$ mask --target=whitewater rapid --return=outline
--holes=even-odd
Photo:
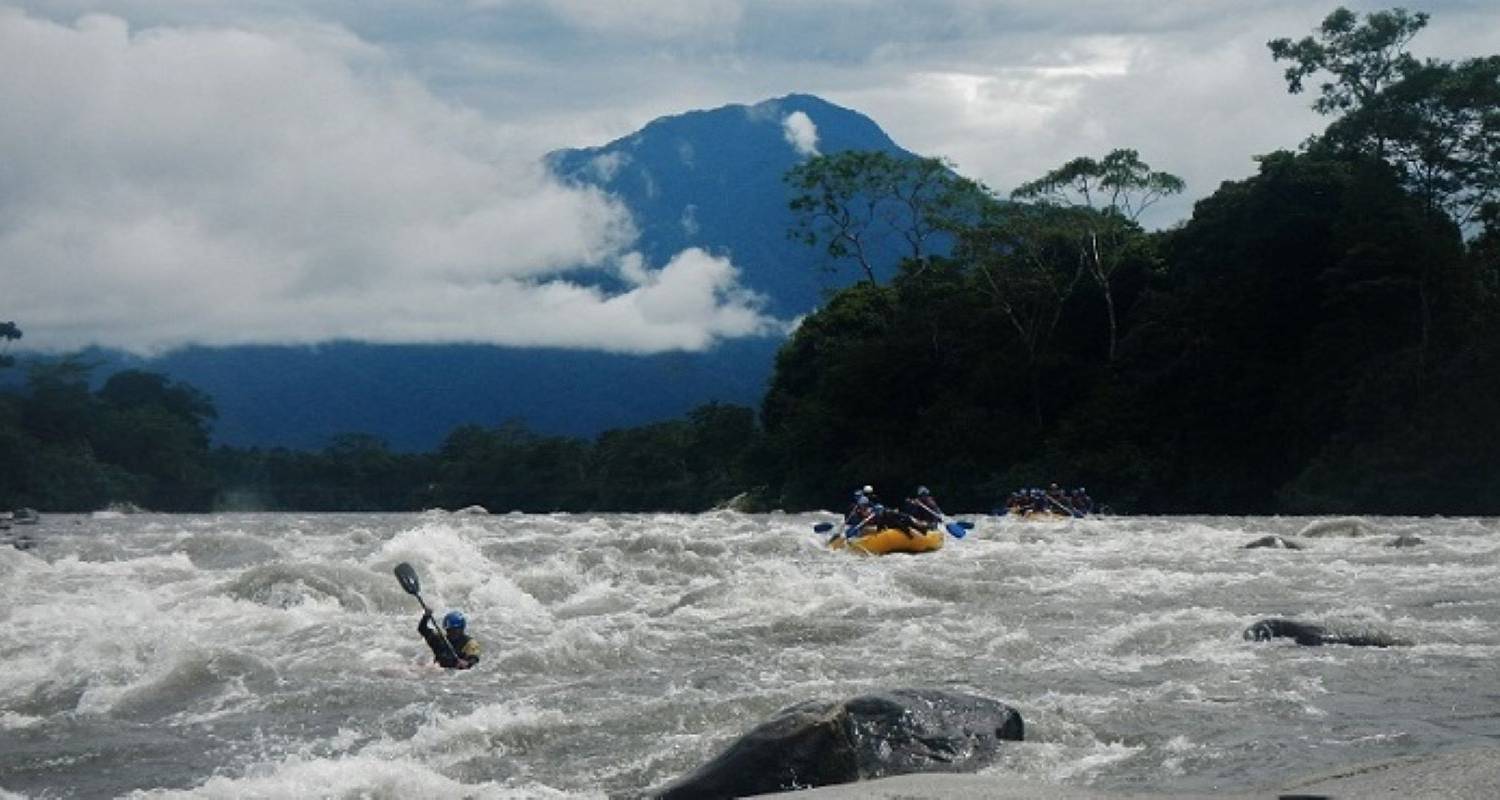
[[[405,515],[45,515],[30,551],[0,546],[0,795],[48,797],[383,797],[574,798],[631,795],[690,771],[749,728],[790,704],[900,686],[945,687],[989,695],[1020,710],[1028,740],[1009,747],[987,773],[1134,791],[1197,791],[1262,785],[1353,761],[1441,751],[1500,739],[1500,521],[1489,519],[1115,518],[1039,524],[972,516],[977,528],[934,554],[872,558],[827,551],[811,526],[834,515],[463,515],[435,512]],[[421,609],[391,573],[404,560],[416,568],[433,609],[462,608],[485,651],[481,666],[465,674],[436,670],[414,628]],[[1384,630],[1416,644],[1388,649],[1243,641],[1240,631],[1265,615]],[[1307,551],[1240,548],[1267,533],[1295,538],[1310,526],[1359,535],[1303,538]],[[1426,540],[1414,549],[1385,546],[1404,533]]]

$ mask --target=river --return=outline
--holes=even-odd
[[[594,798],[634,794],[695,768],[747,729],[789,704],[896,687],[942,687],[990,695],[1020,710],[1027,734],[985,772],[1124,791],[1199,791],[1264,785],[1353,761],[1446,751],[1500,738],[1500,519],[1122,517],[1039,524],[974,516],[975,530],[932,554],[873,558],[826,551],[811,526],[833,514],[571,515],[426,514],[45,515],[29,551],[0,546],[0,797],[383,797]],[[485,652],[481,665],[466,674],[436,669],[415,629],[420,609],[391,573],[400,561],[417,568],[424,599],[438,611],[461,607]],[[1241,631],[1266,615],[1384,631],[1415,643],[1388,649],[1244,641]],[[1305,537],[1303,551],[1241,548],[1260,535],[1295,536],[1310,527],[1362,536]],[[1412,549],[1386,546],[1402,533],[1425,540]]]

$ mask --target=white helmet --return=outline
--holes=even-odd
[[[864,485],[861,491],[865,494],[868,495],[874,493],[873,487],[869,485]]]

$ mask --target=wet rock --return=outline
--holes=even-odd
[[[1259,538],[1243,546],[1244,549],[1273,548],[1295,550],[1300,550],[1305,549],[1304,546],[1292,541],[1277,535],[1268,535]]]
[[[1395,539],[1387,543],[1386,547],[1400,548],[1415,547],[1424,544],[1425,540],[1413,534],[1402,534]]]
[[[789,707],[735,741],[728,749],[698,769],[649,796],[663,800],[703,800],[736,797],[814,787],[917,772],[972,772],[989,764],[998,752],[1001,741],[1021,741],[1025,730],[1019,712],[1001,702],[981,696],[935,690],[897,689],[834,702],[816,701]]]
[[[1377,630],[1368,629],[1348,630],[1332,629],[1319,625],[1281,618],[1267,618],[1258,621],[1247,628],[1242,634],[1246,640],[1265,641],[1275,638],[1292,638],[1297,644],[1307,646],[1318,646],[1330,644],[1377,647],[1410,646],[1411,642]]]

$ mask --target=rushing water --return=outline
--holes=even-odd
[[[0,547],[0,792],[36,797],[257,797],[346,796],[599,797],[634,793],[692,770],[745,730],[792,703],[904,686],[960,688],[998,698],[1021,710],[1028,734],[986,772],[1136,791],[1260,787],[1348,762],[1437,751],[1500,740],[1500,521],[1372,518],[1327,523],[1367,535],[1306,539],[1307,551],[1239,549],[1262,534],[1296,535],[1314,520],[1289,518],[1119,518],[1044,524],[988,519],[938,553],[870,558],[826,551],[810,526],[830,515],[427,515],[48,516],[32,532],[41,543],[29,551]],[[391,574],[402,560],[416,566],[429,605],[465,609],[486,656],[476,671],[449,674],[432,666],[414,628],[420,609]],[[1275,615],[1387,631],[1417,644],[1389,649],[1245,642],[1240,632],[1256,618]],[[1415,549],[1384,546],[1403,532],[1426,540]]]

